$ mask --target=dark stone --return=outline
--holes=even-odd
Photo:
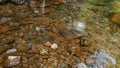
[[[7,3],[9,1],[7,0],[0,0],[0,5],[3,5]]]
[[[20,4],[18,5],[25,3],[26,0],[11,0],[11,2],[15,4]]]

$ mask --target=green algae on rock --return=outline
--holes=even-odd
[[[89,2],[96,5],[106,5],[114,0],[88,0],[88,2]]]
[[[109,17],[112,22],[120,24],[120,1],[115,1],[111,3],[111,6],[109,6],[110,10],[110,14]]]

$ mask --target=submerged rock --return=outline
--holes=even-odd
[[[6,4],[7,2],[7,0],[0,0],[0,5]]]
[[[25,3],[26,0],[12,0],[10,1],[16,4],[21,4]]]
[[[78,64],[73,68],[88,68],[86,64],[84,63],[80,63]]]
[[[58,47],[59,46],[55,43],[54,42],[51,46],[52,49],[57,49]]]
[[[52,43],[48,41],[48,42],[45,43],[45,46],[49,47],[50,45],[51,47]]]
[[[120,24],[120,1],[115,1],[111,3],[110,9],[110,13],[109,17],[112,22]]]
[[[8,56],[8,60],[10,61],[8,66],[14,66],[20,63],[20,56]]]
[[[110,14],[110,19],[112,22],[120,24],[120,12],[114,12]]]
[[[11,2],[15,4],[21,4],[25,3],[26,0],[0,0],[0,5],[3,5],[9,2]]]
[[[6,53],[10,53],[15,52],[18,50],[16,49],[10,49],[6,51],[8,52]]]
[[[95,52],[94,55],[89,56],[86,60],[87,65],[91,68],[109,68],[111,66],[114,68],[116,64],[116,62],[114,58],[109,55],[109,54],[104,51],[99,51],[101,52]]]
[[[80,37],[77,33],[72,30],[70,30],[66,29],[66,30],[61,31],[61,34],[65,39],[70,40]]]
[[[79,35],[83,35],[85,32],[85,22],[79,21],[75,21],[74,23],[73,21],[73,26],[74,30],[79,31],[77,32],[81,34]]]

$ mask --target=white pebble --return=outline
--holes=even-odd
[[[40,31],[40,27],[36,27],[36,29],[35,27],[36,31]]]
[[[59,46],[55,43],[54,42],[51,46],[52,49],[57,49],[58,47]]]
[[[18,50],[14,49],[11,49],[7,50],[7,53],[16,52]]]
[[[34,10],[34,13],[39,14],[40,12],[36,10]]]
[[[8,56],[8,60],[10,61],[9,64],[9,66],[13,66],[19,64],[20,62],[20,56]]]

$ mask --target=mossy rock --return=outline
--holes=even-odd
[[[106,5],[113,1],[114,0],[88,0],[88,2],[89,2],[96,5]]]
[[[120,24],[120,1],[116,0],[112,2],[111,3],[109,7],[110,9],[109,14],[110,12],[109,17],[112,22]]]
[[[110,12],[120,12],[120,1],[113,1],[109,7],[111,9]]]

